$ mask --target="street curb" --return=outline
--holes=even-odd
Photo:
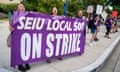
[[[120,40],[120,34],[112,43],[107,49],[106,47],[106,49],[99,57],[96,61],[85,67],[83,67],[79,69],[72,71],[73,72],[97,72],[97,70],[100,66],[104,65],[103,64],[109,56],[114,49],[116,45],[117,45]]]

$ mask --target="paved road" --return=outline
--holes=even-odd
[[[105,64],[101,70],[99,71],[102,72],[120,72],[120,42],[119,42],[115,49],[111,54],[111,55],[105,63]]]

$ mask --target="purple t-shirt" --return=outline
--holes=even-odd
[[[109,21],[113,19],[109,18],[106,20],[106,25],[107,27],[111,27],[112,25],[113,24]]]

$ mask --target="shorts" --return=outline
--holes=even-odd
[[[95,29],[91,29],[91,33],[94,34],[95,34],[97,30]]]

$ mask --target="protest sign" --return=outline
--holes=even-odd
[[[52,59],[60,57],[69,56],[76,54],[80,54],[84,53],[85,39],[85,28],[86,24],[85,20],[81,19],[78,19],[74,18],[74,19],[66,17],[58,16],[53,16],[45,14],[36,13],[32,12],[14,12],[13,20],[13,24],[14,30],[12,34],[12,39],[11,62],[11,66],[13,67],[17,65],[29,63],[35,62],[39,62],[48,59]]]
[[[93,8],[94,10],[93,5],[89,5],[87,8],[87,13],[93,13]]]
[[[104,20],[106,20],[106,19],[108,15],[104,10],[103,13],[101,15]]]
[[[112,15],[113,17],[117,17],[118,15],[118,11],[112,11]]]
[[[101,5],[97,5],[96,12],[96,14],[100,15],[101,13],[102,15],[103,10],[103,6]]]

